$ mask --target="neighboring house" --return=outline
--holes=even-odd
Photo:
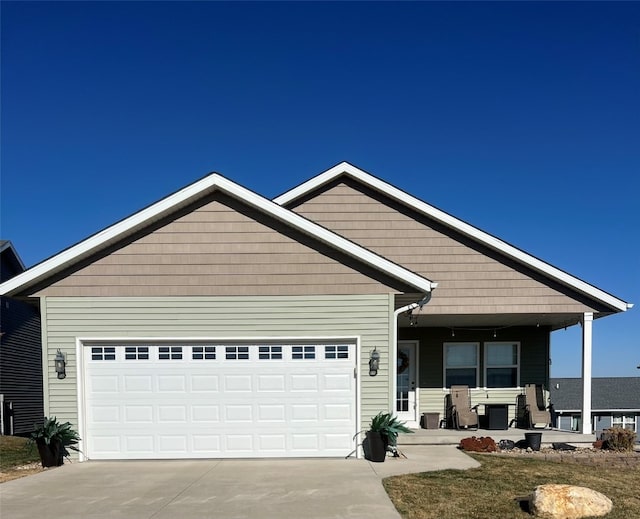
[[[640,377],[604,377],[600,378],[592,378],[591,419],[591,426],[594,433],[598,435],[605,429],[615,426],[622,427],[638,432],[640,419]],[[579,431],[582,427],[580,409],[582,398],[582,389],[581,378],[550,378],[550,400],[556,415],[556,427],[563,430]]]
[[[40,317],[37,298],[26,301],[3,296],[0,299],[0,399],[1,403],[0,434],[25,434],[33,430],[34,423],[40,423],[43,417],[42,349],[41,342]],[[0,281],[6,281],[23,272],[26,269],[10,241],[0,240]]]
[[[582,322],[585,372],[589,373],[592,319],[628,310],[631,305],[419,200],[349,164],[343,162],[271,201],[217,174],[210,175],[69,248],[0,286],[0,293],[39,298],[43,319],[47,373],[45,377],[46,412],[76,425],[83,439],[82,450],[92,459],[231,457],[344,456],[356,449],[356,436],[378,412],[391,410],[415,427],[423,412],[443,413],[444,398],[451,384],[471,385],[475,403],[508,403],[513,418],[516,400],[526,382],[548,385],[550,332]],[[66,379],[57,378],[53,362],[58,348],[66,358]]]

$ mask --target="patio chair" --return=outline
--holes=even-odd
[[[544,428],[548,427],[551,421],[551,416],[545,405],[544,398],[544,393],[543,386],[538,384],[525,384],[525,403],[526,423],[529,429],[534,429],[536,425],[543,424]]]
[[[469,386],[465,385],[451,385],[448,403],[449,407],[447,413],[451,418],[451,422],[452,426],[459,430],[463,428],[473,428],[478,429],[478,421],[477,406],[471,408],[471,403]]]

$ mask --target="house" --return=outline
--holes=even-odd
[[[344,456],[356,449],[357,435],[377,412],[392,410],[415,427],[422,412],[441,413],[450,384],[469,384],[477,403],[507,404],[513,418],[516,400],[526,382],[548,385],[550,332],[579,323],[583,324],[584,387],[590,382],[592,320],[629,309],[631,305],[437,209],[344,161],[271,201],[215,172],[46,260],[0,286],[1,294],[39,299],[45,336],[45,411],[79,427],[84,455],[94,459],[231,457]]]
[[[640,377],[599,377],[592,379],[591,410],[591,419],[589,425],[597,436],[605,429],[612,427],[623,427],[637,432],[640,421]],[[550,378],[550,400],[556,415],[556,428],[564,430],[578,431],[582,428],[580,408],[582,397],[582,386],[580,378]]]
[[[34,423],[39,423],[43,417],[42,348],[41,343],[40,316],[36,300],[20,300],[2,295],[0,302],[0,434],[26,434],[32,430]],[[25,267],[11,242],[6,240],[0,240],[0,281],[5,281],[23,272]]]

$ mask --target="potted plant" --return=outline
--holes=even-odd
[[[69,457],[69,449],[78,451],[76,445],[80,439],[78,433],[72,429],[71,425],[68,421],[62,424],[57,421],[56,417],[48,418],[46,416],[42,425],[34,425],[34,429],[30,436],[30,441],[36,444],[41,460],[42,467],[62,466],[64,461],[64,457]]]
[[[413,431],[406,427],[404,422],[399,421],[393,414],[381,412],[372,419],[369,430],[366,433],[366,437],[363,446],[365,453],[365,458],[371,461],[380,462],[385,462],[387,448],[390,446],[395,447],[397,443],[397,438],[399,433],[412,433]]]

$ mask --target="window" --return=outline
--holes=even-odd
[[[216,360],[216,346],[200,346],[198,347],[192,347],[192,360]]]
[[[326,345],[325,348],[325,359],[348,359],[349,355],[348,346],[346,345]]]
[[[278,359],[282,359],[282,346],[259,346],[259,360]]]
[[[582,420],[581,419],[581,415],[571,415],[571,431],[577,432],[581,431]]]
[[[297,359],[315,359],[315,346],[292,346],[292,359],[296,360]]]
[[[149,360],[149,348],[145,346],[145,347],[141,346],[135,347],[125,347],[125,360]]]
[[[99,361],[104,360],[115,360],[116,356],[115,355],[115,347],[91,347],[91,359]]]
[[[159,347],[159,360],[171,360],[182,359],[182,347],[178,346],[172,346],[170,347]]]
[[[444,343],[445,385],[448,389],[451,385],[467,385],[470,387],[477,387],[478,383],[478,343]]]
[[[631,430],[635,432],[636,430],[636,417],[633,415],[614,414],[612,417],[612,427],[619,427]]]
[[[225,346],[225,359],[230,360],[249,360],[249,348],[246,346]]]
[[[485,387],[495,388],[504,387],[518,387],[519,355],[519,343],[494,343],[484,343],[485,361]]]

